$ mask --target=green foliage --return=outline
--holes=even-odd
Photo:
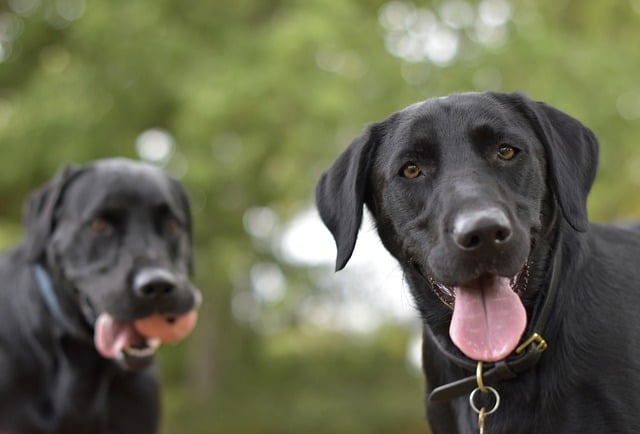
[[[463,2],[473,14],[469,23],[444,26],[445,7],[462,2],[434,1],[391,3],[410,11],[430,11],[449,36],[457,38],[457,50],[451,59],[410,61],[388,53],[394,42],[379,17],[389,5],[382,0],[170,1],[166,0],[112,1],[13,0],[0,4],[0,139],[2,154],[0,176],[0,243],[7,247],[20,238],[19,215],[29,191],[47,180],[61,165],[116,155],[136,158],[135,139],[149,128],[163,128],[177,143],[167,169],[181,176],[193,199],[196,226],[197,280],[206,298],[197,332],[185,344],[162,350],[166,432],[290,433],[297,432],[352,433],[413,433],[427,430],[422,418],[422,380],[407,368],[405,358],[406,333],[395,329],[359,339],[313,328],[296,307],[319,290],[311,272],[284,263],[286,297],[268,308],[271,315],[279,315],[280,330],[266,334],[233,316],[232,301],[239,293],[251,293],[250,267],[258,261],[277,262],[269,240],[252,239],[244,230],[243,215],[251,207],[269,207],[283,223],[310,203],[315,180],[364,125],[417,100],[456,91],[495,89],[523,91],[573,114],[596,132],[602,143],[602,166],[589,204],[592,216],[600,220],[640,216],[640,151],[636,145],[640,116],[640,91],[635,74],[640,68],[636,42],[640,19],[638,0],[598,2],[543,0],[492,0]],[[505,22],[478,28],[480,10],[493,10],[494,21],[507,6]],[[35,10],[20,9],[33,2]],[[65,11],[64,4],[81,7]]]
[[[420,395],[423,381],[418,374],[407,376],[404,344],[406,340],[405,333],[398,329],[388,329],[375,339],[349,338],[339,335],[307,330],[285,332],[261,341],[251,363],[254,367],[239,378],[221,379],[219,397],[212,402],[175,399],[175,395],[167,395],[165,400],[170,416],[167,432],[294,433],[304,432],[343,433],[365,432],[370,433],[413,433],[424,432]],[[188,395],[192,392],[181,386],[178,393]],[[206,421],[200,414],[209,414],[217,416]],[[385,408],[385,411],[372,411],[373,408]]]

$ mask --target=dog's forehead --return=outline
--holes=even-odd
[[[149,164],[121,159],[110,159],[108,160],[99,160],[87,166],[81,175],[71,183],[67,190],[65,202],[72,206],[76,203],[82,213],[87,212],[94,208],[104,205],[128,207],[152,206],[167,204],[170,208],[179,207],[177,198],[169,177],[160,169]]]
[[[159,168],[151,164],[144,162],[131,160],[123,158],[111,158],[107,159],[97,160],[91,163],[89,167],[97,172],[107,174],[113,174],[127,176],[163,177],[161,178],[168,176]]]
[[[447,137],[452,138],[459,138],[475,130],[490,129],[506,129],[510,124],[512,128],[521,122],[509,112],[505,106],[490,94],[484,93],[464,93],[428,99],[411,105],[393,115],[386,121],[391,123],[391,140],[396,144],[409,144],[413,140],[430,139],[434,141]]]
[[[503,106],[494,98],[490,94],[477,92],[468,92],[432,98],[419,102],[410,105],[399,112],[400,117],[415,119],[431,117],[449,117],[462,118],[466,116],[471,117],[483,116],[494,117],[503,113]]]
[[[104,160],[96,163],[89,168],[96,183],[107,183],[111,186],[114,193],[123,192],[127,192],[131,194],[150,195],[161,193],[165,193],[169,184],[169,178],[163,171],[156,167],[149,164],[124,160]]]

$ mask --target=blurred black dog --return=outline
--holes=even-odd
[[[159,408],[158,386],[152,362],[159,339],[147,339],[133,327],[136,320],[156,314],[163,314],[170,320],[194,310],[200,302],[200,293],[187,279],[191,269],[191,217],[187,198],[181,186],[159,169],[149,165],[122,159],[108,159],[82,166],[66,168],[30,198],[26,212],[26,233],[23,243],[0,257],[0,432],[13,434],[70,433],[154,433],[158,431]]]
[[[322,177],[317,188],[317,203],[322,219],[337,241],[337,269],[344,267],[352,254],[365,205],[371,211],[383,244],[401,265],[423,321],[423,364],[430,394],[427,410],[434,434],[478,433],[479,411],[499,410],[484,419],[484,427],[490,433],[640,433],[640,316],[636,313],[640,304],[640,233],[633,229],[588,223],[585,203],[597,169],[598,143],[592,132],[568,114],[519,94],[467,93],[422,101],[367,127]]]

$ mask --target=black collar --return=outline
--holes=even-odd
[[[561,242],[561,230],[559,228],[555,243],[554,256],[547,294],[542,294],[544,301],[537,303],[533,316],[534,320],[526,336],[530,336],[516,349],[515,354],[501,361],[486,365],[487,369],[481,373],[483,383],[487,385],[494,384],[502,380],[512,379],[534,367],[540,359],[543,351],[547,348],[547,344],[543,337],[546,325],[555,300],[558,286],[562,247]],[[447,401],[471,393],[478,385],[478,375],[473,375],[435,388],[429,395],[429,402]],[[455,354],[448,350],[436,337],[430,327],[426,326],[425,331],[444,356],[458,366],[470,372],[476,372],[478,362]]]

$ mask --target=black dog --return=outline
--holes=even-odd
[[[132,433],[157,433],[159,412],[158,386],[152,362],[157,340],[141,336],[132,325],[135,320],[157,313],[175,318],[193,310],[199,304],[200,294],[187,278],[191,267],[191,217],[187,198],[181,186],[158,169],[149,165],[121,159],[111,159],[62,170],[54,179],[31,197],[26,210],[26,235],[23,243],[0,257],[0,432],[13,434]]]
[[[636,314],[640,303],[640,233],[627,229],[587,222],[586,199],[596,173],[598,144],[592,132],[567,114],[519,94],[471,93],[427,100],[409,107],[367,127],[322,177],[317,188],[317,203],[322,219],[337,241],[337,269],[343,268],[352,254],[365,205],[371,211],[383,244],[402,266],[423,322],[423,364],[430,394],[426,410],[434,433],[478,433],[479,416],[470,405],[485,413],[497,406],[497,412],[485,417],[484,426],[489,433],[640,433],[640,315]]]

